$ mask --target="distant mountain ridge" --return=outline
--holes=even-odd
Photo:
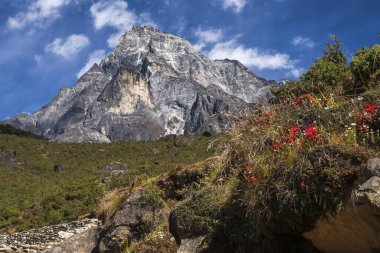
[[[179,134],[206,131],[218,132],[229,128],[229,116],[254,103],[261,97],[267,97],[273,83],[257,76],[236,60],[210,60],[193,48],[189,42],[181,38],[150,27],[135,27],[121,37],[119,45],[101,61],[99,65],[95,64],[84,74],[79,79],[74,87],[61,89],[53,100],[32,115],[20,114],[4,122],[17,128],[58,141],[73,142],[105,142],[128,139],[139,140],[152,140],[168,134]]]

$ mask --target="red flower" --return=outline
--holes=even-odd
[[[258,123],[260,126],[263,126],[268,124],[268,119],[264,117],[260,117],[262,118],[259,118]]]
[[[304,180],[301,180],[299,184],[300,187],[303,191],[306,187]]]
[[[285,142],[291,144],[295,144],[295,140],[296,136],[295,136],[291,133],[287,135],[283,138],[284,143]]]
[[[313,98],[313,95],[311,93],[307,93],[309,94],[306,94],[302,96],[297,97],[293,103],[290,104],[292,105],[296,105],[300,104],[303,100],[308,100],[308,102],[311,102]]]
[[[272,113],[271,111],[266,111],[268,112],[265,112],[264,116],[269,117],[273,114]]]
[[[282,143],[279,141],[275,141],[272,145],[272,149],[274,150],[278,150],[282,147]]]
[[[305,128],[306,134],[304,135],[310,139],[314,139],[312,138],[316,137],[317,133],[314,125],[313,124],[309,126],[310,127]]]
[[[257,178],[253,176],[251,176],[248,178],[248,182],[252,185],[257,185],[258,181],[257,183]]]
[[[307,93],[309,94],[306,94],[303,96],[305,100],[306,98],[310,103],[312,101],[313,97],[314,96],[310,93]]]
[[[301,132],[301,129],[296,125],[292,126],[291,126],[289,130],[292,135],[293,133],[294,137],[296,134]]]
[[[377,104],[373,103],[367,103],[369,102],[365,103],[366,107],[362,109],[364,110],[362,111],[364,111],[370,114],[376,114],[378,110],[379,106]]]
[[[252,173],[251,165],[247,163],[245,166],[245,169],[246,173],[250,174],[251,173]]]
[[[303,99],[302,97],[297,97],[293,103],[290,104],[293,105],[297,105],[301,103]]]

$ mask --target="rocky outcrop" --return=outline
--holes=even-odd
[[[0,235],[0,252],[5,252],[9,253],[14,252],[22,252],[37,253],[42,252],[47,253],[70,252],[90,253],[96,247],[96,237],[100,225],[100,221],[96,219],[83,219],[83,220],[71,222],[66,224],[55,225],[21,232],[11,235]]]
[[[162,223],[168,215],[168,210],[165,208],[161,208],[154,213],[150,208],[141,204],[142,203],[141,199],[146,189],[140,189],[131,193],[120,206],[112,218],[102,229],[99,236],[98,252],[102,253],[123,252],[127,248],[132,246],[140,240],[153,229],[158,224]]]
[[[380,176],[380,159],[377,158],[368,160],[367,169],[363,174],[370,178],[358,186],[354,191],[354,195],[352,199],[352,203],[348,203],[338,215],[329,215],[326,217],[318,219],[314,229],[305,233],[304,236],[313,242],[314,245],[322,251],[328,253],[363,253],[380,252]]]
[[[45,250],[41,253],[65,253],[69,252],[82,253],[91,253],[95,251],[97,244],[97,238],[99,230],[100,229],[96,226],[92,227],[90,227],[84,231],[78,233],[70,237],[59,244],[54,246],[50,249]]]
[[[230,128],[230,116],[269,94],[269,88],[274,84],[257,76],[237,61],[228,59],[212,61],[194,49],[189,42],[179,37],[147,27],[135,27],[121,38],[118,46],[104,58],[100,65],[96,64],[81,77],[73,88],[62,89],[51,102],[32,115],[20,114],[4,122],[13,126],[57,141],[74,142],[107,142],[126,139],[143,140],[157,139],[163,135],[189,133],[204,131],[221,131]]]

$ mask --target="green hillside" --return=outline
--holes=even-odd
[[[25,136],[25,134],[7,128],[7,134],[0,134],[0,150],[16,151],[17,168],[0,168],[0,232],[15,231],[51,224],[56,224],[77,219],[80,216],[92,215],[96,211],[98,202],[105,192],[113,188],[126,185],[135,180],[145,180],[176,168],[207,159],[213,152],[213,148],[208,149],[209,143],[220,136],[207,137],[201,136],[184,136],[177,138],[172,136],[158,141],[142,142],[130,141],[105,144],[77,144],[57,143]],[[127,166],[127,174],[121,178],[109,180],[104,184],[100,181],[107,176],[100,172],[104,166],[113,162],[124,162]],[[59,165],[63,168],[62,172],[55,172],[54,164]]]

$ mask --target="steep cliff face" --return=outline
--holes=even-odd
[[[73,88],[61,90],[51,102],[32,115],[19,114],[5,123],[58,141],[102,142],[125,139],[145,140],[158,138],[164,135],[207,130],[218,131],[225,129],[228,125],[227,114],[236,112],[257,101],[259,97],[267,96],[271,83],[255,75],[238,61],[226,60],[211,61],[193,48],[189,42],[179,37],[148,27],[135,27],[120,38],[120,43],[113,52],[109,53],[98,66],[96,64],[81,77]]]

